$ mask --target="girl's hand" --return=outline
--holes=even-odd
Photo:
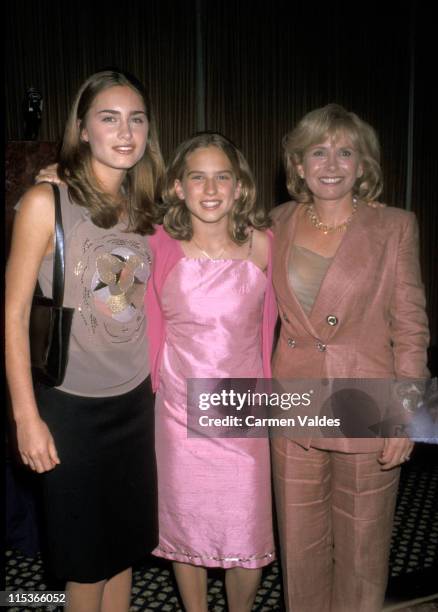
[[[49,429],[44,421],[39,417],[34,417],[17,424],[17,435],[18,447],[23,463],[28,466],[34,471],[41,473],[51,470],[60,463],[54,441]]]
[[[381,470],[389,470],[409,460],[414,444],[409,438],[386,438],[382,452],[378,460],[381,465],[382,465]]]
[[[62,184],[62,181],[58,178],[57,171],[58,165],[59,164],[55,163],[41,169],[38,173],[35,178],[35,183],[37,184],[43,182],[48,182],[58,184]]]

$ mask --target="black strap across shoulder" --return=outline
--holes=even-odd
[[[62,307],[63,303],[65,278],[65,262],[64,239],[64,233],[62,224],[62,220],[59,185],[52,183],[50,183],[53,189],[55,202],[55,247],[53,267],[53,278],[52,293],[54,306],[58,307]]]

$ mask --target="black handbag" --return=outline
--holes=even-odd
[[[50,298],[35,294],[32,303],[29,325],[29,332],[31,364],[33,379],[48,386],[55,387],[61,385],[64,379],[68,358],[68,350],[71,326],[75,308],[63,307],[65,265],[64,252],[64,236],[62,221],[59,186],[51,184],[54,192],[55,202],[55,247],[53,269],[52,298]]]

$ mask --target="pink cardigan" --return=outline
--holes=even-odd
[[[153,256],[152,274],[147,286],[145,303],[152,383],[153,390],[157,391],[159,384],[159,374],[165,338],[165,321],[161,309],[161,303],[160,298],[164,284],[168,275],[173,268],[184,255],[179,241],[170,237],[160,225],[154,235],[149,238],[149,243]],[[271,378],[271,357],[274,331],[277,318],[277,307],[272,285],[272,246],[273,234],[269,229],[267,233],[270,240],[270,250],[267,274],[267,290],[265,294],[262,328],[262,354],[264,374],[266,378]]]

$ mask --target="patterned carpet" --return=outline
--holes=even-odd
[[[387,593],[387,603],[407,602],[438,593],[438,448],[419,444],[410,463],[405,465],[402,472],[393,531],[390,564],[390,580]],[[132,612],[161,610],[169,612],[181,611],[170,567],[165,561],[153,559],[134,569],[134,581],[131,608]],[[49,589],[40,555],[30,559],[17,551],[8,550],[6,554],[6,589],[11,590],[42,590]],[[265,570],[254,608],[254,612],[278,611],[282,609],[282,591],[279,565],[275,563]],[[218,571],[210,572],[209,587],[209,609],[214,612],[224,612],[226,608],[222,573]],[[28,608],[18,607],[9,607],[10,612],[25,612]],[[56,610],[55,606],[28,610]]]

